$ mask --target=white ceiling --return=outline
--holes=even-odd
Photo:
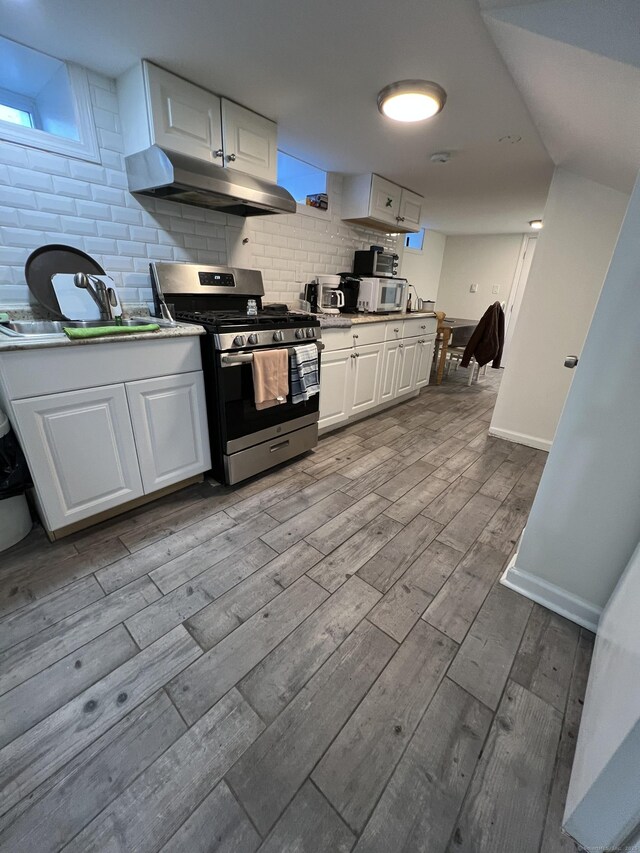
[[[526,103],[549,153],[556,164],[603,184],[629,193],[640,168],[640,2],[633,0],[548,0],[542,2],[485,12],[486,23]],[[490,0],[485,0],[483,6],[494,5]]]
[[[565,12],[576,0],[556,0],[524,5],[513,0],[361,0],[239,0],[225,3],[202,0],[65,0],[64,4],[41,0],[0,0],[1,34],[114,77],[144,57],[278,120],[281,148],[330,170],[352,173],[375,171],[425,195],[425,225],[447,233],[506,233],[526,230],[528,220],[542,215],[554,159],[565,156],[548,126],[555,105],[548,93],[540,104],[526,85],[531,68],[518,72],[518,50],[507,47],[506,27],[512,36],[525,25],[497,17],[527,12],[529,26],[540,31],[544,19],[534,7],[561,7],[560,22],[563,38],[576,29],[581,48],[603,51],[592,28],[579,26]],[[391,81],[414,77],[434,80],[445,87],[449,98],[442,114],[420,126],[395,125],[378,114],[375,100],[378,90]],[[509,64],[510,72],[482,20],[480,7],[490,9],[492,33]],[[618,0],[579,0],[578,5],[597,6],[597,13],[615,6]],[[429,154],[444,150],[453,152],[448,164],[431,164]],[[550,50],[547,62],[572,62],[575,57],[559,57]],[[522,136],[520,144],[498,143],[504,135]],[[538,84],[546,91],[554,86],[551,72]],[[627,56],[634,44],[628,38],[619,55]],[[526,104],[515,83],[512,73],[525,93]],[[571,101],[569,90],[561,95]]]

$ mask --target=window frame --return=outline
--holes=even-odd
[[[0,120],[0,140],[19,144],[31,148],[97,163],[101,162],[99,145],[94,120],[87,71],[74,63],[65,62],[74,101],[74,108],[79,139],[75,140],[49,133],[37,128],[31,128]],[[36,121],[38,116],[29,110]],[[15,99],[23,97],[18,94]]]
[[[331,219],[332,195],[332,173],[301,158],[290,154],[282,149],[278,149],[279,152],[291,158],[304,163],[322,172],[326,175],[326,191],[328,198],[328,206],[326,210],[301,203],[296,200],[296,213],[327,221]]]
[[[424,241],[426,233],[426,228],[422,227],[419,232],[411,232],[404,235],[405,244],[403,247],[403,252],[410,252],[416,254],[424,254]],[[406,239],[415,233],[418,233],[422,232],[422,244],[420,250],[406,245]]]

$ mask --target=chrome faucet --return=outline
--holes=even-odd
[[[74,283],[76,287],[86,289],[89,294],[99,309],[100,313],[100,319],[114,320],[116,316],[112,308],[118,303],[114,293],[114,301],[112,302],[110,292],[111,288],[107,288],[103,281],[95,276],[80,272],[74,274]]]

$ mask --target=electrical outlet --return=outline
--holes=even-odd
[[[477,293],[478,289],[478,285],[476,284],[471,284],[470,289],[470,293]]]
[[[492,290],[492,294],[498,294],[499,292],[499,285],[493,285]]]

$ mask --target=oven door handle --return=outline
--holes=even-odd
[[[253,360],[253,353],[249,352],[247,353],[241,353],[229,354],[225,353],[221,355],[221,362],[223,367],[230,367],[243,364],[244,363],[251,363]],[[325,348],[324,344],[320,341],[316,341],[316,345],[319,353]],[[287,348],[288,355],[291,356],[294,351],[294,348]]]

